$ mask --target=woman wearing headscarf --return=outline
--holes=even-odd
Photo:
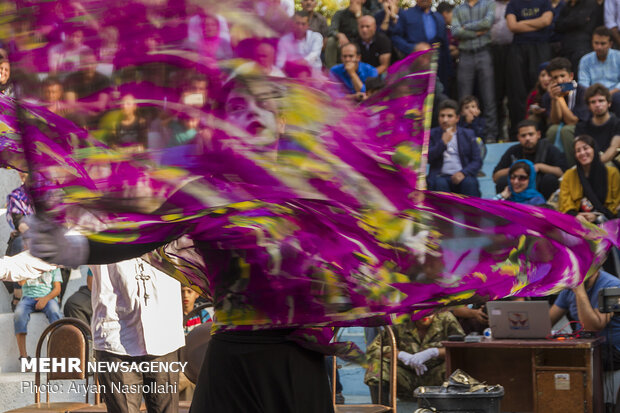
[[[531,161],[525,159],[521,159],[514,162],[509,169],[508,179],[508,186],[500,193],[496,195],[495,199],[503,200],[507,200],[518,203],[533,205],[544,205],[546,202],[542,194],[536,190],[536,171],[534,165]]]
[[[575,216],[582,221],[599,223],[616,217],[620,203],[620,174],[615,167],[605,166],[601,161],[596,142],[590,135],[580,135],[574,140],[575,157],[578,164],[564,173],[560,187],[559,202],[559,211]]]

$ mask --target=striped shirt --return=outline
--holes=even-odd
[[[490,45],[491,37],[490,29],[494,20],[495,2],[491,0],[478,0],[472,7],[466,0],[462,3],[454,10],[452,22],[452,30],[453,36],[459,39],[459,49],[462,51],[474,51]],[[480,36],[475,35],[479,31],[486,31],[486,33]]]

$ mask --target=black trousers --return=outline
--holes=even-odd
[[[504,98],[508,96],[508,89],[507,64],[511,44],[502,45],[492,44],[491,47],[491,51],[493,60],[495,89],[495,97],[497,112],[498,126],[499,136],[501,137],[503,121],[507,114],[504,108]]]
[[[510,134],[510,139],[516,139],[517,129],[517,124],[521,121],[525,119],[525,113],[527,98],[530,92],[535,85],[538,78],[538,68],[541,63],[548,61],[551,57],[551,51],[549,43],[539,43],[517,44],[512,43],[507,59],[507,74],[510,81],[508,85],[508,105],[510,113],[510,119],[511,123]]]
[[[105,385],[104,400],[109,413],[139,413],[142,397],[144,397],[148,413],[177,413],[179,401],[178,388],[179,372],[148,372],[142,373],[133,371],[127,372],[114,372],[98,373],[100,384]],[[102,351],[95,351],[95,357],[97,361],[114,362],[133,362],[137,363],[154,361],[167,363],[179,361],[177,351],[161,356],[142,356],[138,357],[122,356]],[[152,392],[148,391],[143,393],[128,391],[122,385],[147,385],[151,383],[166,386],[165,391],[159,392]]]
[[[305,349],[294,343],[283,339],[278,340],[275,334],[270,341],[262,332],[256,332],[258,337],[252,337],[252,332],[248,332],[245,337],[229,333],[220,333],[213,336],[208,348],[199,376],[191,406],[190,413],[202,413],[207,412],[230,413],[248,412],[257,413],[333,413],[333,408],[323,354]]]

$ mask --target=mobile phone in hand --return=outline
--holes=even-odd
[[[571,82],[561,83],[557,85],[560,86],[562,92],[568,92],[576,89],[577,85],[578,84],[574,81]]]

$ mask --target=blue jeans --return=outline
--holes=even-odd
[[[442,174],[435,175],[429,175],[428,180],[429,190],[434,191],[457,193],[470,196],[480,197],[481,195],[477,178],[471,176],[467,176],[457,185],[452,183],[450,175]]]
[[[35,307],[37,300],[31,297],[22,297],[22,298],[17,305],[14,312],[14,324],[15,334],[23,333],[27,333],[27,325],[30,319],[30,314],[36,311]],[[63,317],[57,299],[51,299],[41,311],[43,311],[47,317],[50,323],[52,323]]]

